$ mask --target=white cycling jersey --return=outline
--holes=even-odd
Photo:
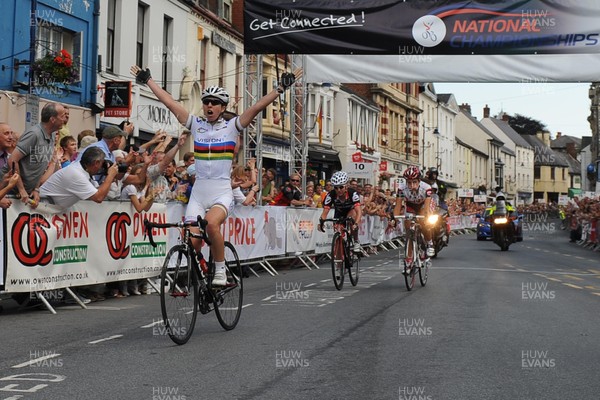
[[[196,179],[203,180],[230,180],[230,176],[235,147],[240,133],[243,129],[240,124],[237,116],[228,121],[221,118],[213,124],[209,123],[205,118],[190,115],[185,127],[191,131],[194,142],[194,155],[195,161]]]
[[[409,206],[415,206],[420,207],[425,202],[426,198],[431,197],[432,193],[432,189],[430,185],[420,180],[419,186],[416,191],[412,191],[404,184],[400,184],[398,191],[398,196],[408,203]]]

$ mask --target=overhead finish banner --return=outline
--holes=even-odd
[[[521,1],[503,0],[485,2],[469,1],[404,1],[400,0],[362,1],[317,0],[273,2],[269,0],[245,0],[245,31],[244,38],[246,54],[284,53],[289,54],[369,54],[390,55],[413,54],[427,55],[536,54],[598,54],[600,47],[600,2],[575,0],[525,0]]]

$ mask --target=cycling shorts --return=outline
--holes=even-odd
[[[424,208],[424,203],[420,204],[408,203],[407,201],[406,206],[406,212],[416,214],[420,214],[421,212]]]
[[[201,180],[197,179],[193,186],[185,214],[185,221],[195,221],[200,214],[204,219],[207,210],[216,205],[221,205],[227,214],[233,201],[233,193],[230,181],[221,179]]]

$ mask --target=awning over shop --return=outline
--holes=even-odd
[[[341,165],[339,157],[339,152],[329,148],[322,147],[318,147],[309,147],[308,153],[308,157],[310,162],[321,163],[325,163]]]

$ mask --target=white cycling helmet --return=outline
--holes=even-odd
[[[224,103],[225,104],[229,104],[229,95],[226,90],[220,87],[216,86],[210,86],[203,90],[201,97],[202,100],[209,98],[214,98]]]
[[[337,186],[343,185],[347,184],[348,180],[348,176],[346,172],[341,171],[337,171],[332,175],[331,180],[332,185]]]

